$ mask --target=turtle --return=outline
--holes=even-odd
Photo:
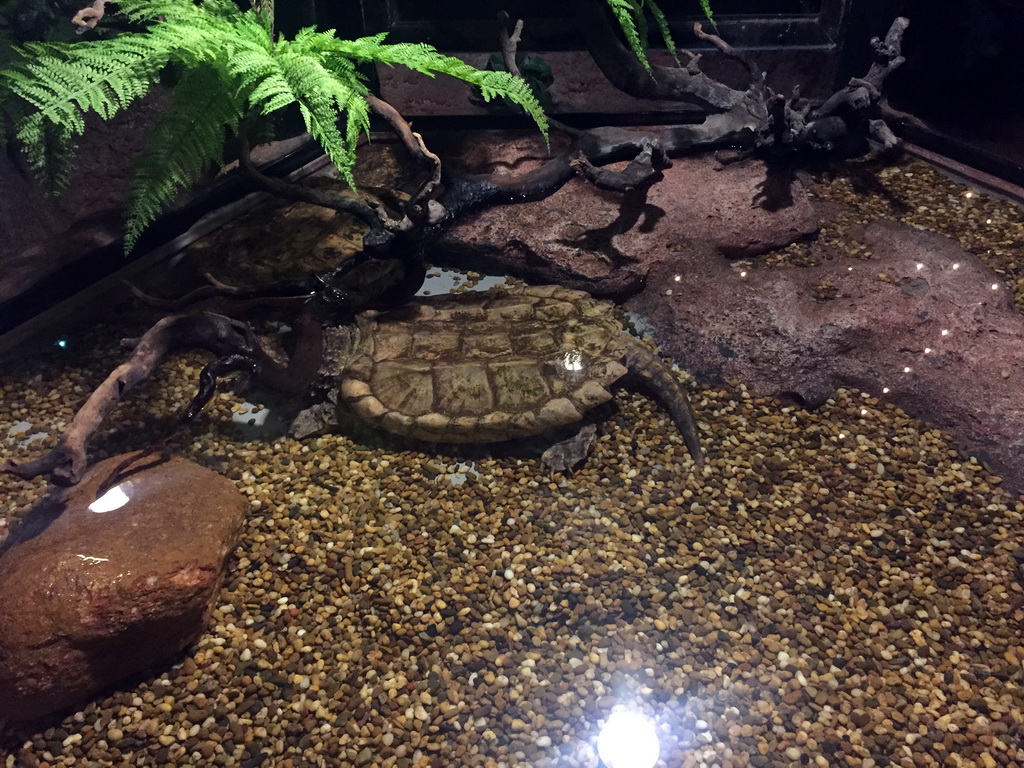
[[[610,305],[585,292],[554,285],[504,285],[486,290],[422,297],[392,309],[363,311],[351,323],[325,328],[323,361],[315,384],[322,396],[317,404],[300,412],[290,426],[291,436],[301,438],[341,424],[338,411],[346,411],[368,424],[404,437],[436,443],[488,443],[558,432],[560,428],[582,422],[587,411],[611,399],[613,385],[629,373],[641,380],[670,412],[696,465],[704,462],[696,422],[688,397],[670,367],[626,331]]]

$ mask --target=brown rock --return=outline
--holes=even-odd
[[[227,559],[236,543],[248,504],[230,481],[185,459],[175,458],[122,476],[116,487],[128,497],[122,507],[103,512],[89,510],[101,485],[125,457],[117,456],[94,466],[78,486],[53,492],[34,508],[3,545],[0,566],[0,718],[32,719],[77,702],[123,678],[176,655],[204,632],[221,584]]]
[[[767,173],[762,162],[751,162],[722,166],[709,155],[675,159],[662,180],[652,186],[639,210],[632,210],[620,194],[600,190],[576,178],[542,201],[487,209],[456,225],[444,235],[442,251],[448,251],[457,262],[488,268],[488,260],[501,255],[528,265],[543,259],[598,279],[616,271],[614,263],[639,258],[645,267],[657,259],[676,260],[686,272],[695,267],[696,254],[710,249],[730,257],[752,256],[779,247],[818,231],[818,218],[799,179],[794,181],[789,192],[792,204],[773,208],[763,199]],[[475,171],[488,168],[479,153],[481,144],[477,143],[461,152],[461,160]]]
[[[946,429],[960,444],[991,464],[1015,490],[1024,487],[1024,465],[1018,459],[1024,447],[1024,364],[1019,353],[1024,343],[1024,318],[1013,306],[1012,292],[996,272],[946,237],[882,219],[866,227],[859,237],[874,256],[868,263],[822,253],[819,266],[784,269],[755,269],[742,274],[714,253],[661,260],[653,265],[646,291],[626,303],[652,323],[661,348],[702,381],[742,380],[758,395],[791,397],[812,408],[823,403],[841,386],[852,386],[897,405],[912,415]],[[824,303],[815,299],[814,288],[827,278],[839,289],[836,297]],[[673,295],[664,296],[663,286],[672,286]]]

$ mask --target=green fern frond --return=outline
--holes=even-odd
[[[713,29],[717,32],[717,25],[713,17],[712,9],[710,4],[710,0],[699,0],[703,12],[708,21],[711,25]]]
[[[651,72],[651,67],[646,54],[647,41],[646,36],[642,39],[640,35],[639,25],[642,21],[642,5],[636,0],[607,0],[609,7],[619,24],[630,48],[647,71]]]
[[[663,12],[652,0],[648,0],[648,7],[665,44],[677,65],[679,61],[676,51],[676,47],[672,37],[669,25]],[[703,0],[705,4],[709,0]]]
[[[360,134],[369,130],[369,109],[364,97],[368,90],[359,80],[338,78],[314,57],[285,53],[278,56],[281,66],[281,74],[299,104],[307,129],[320,143],[339,171],[350,185],[355,184],[350,171],[354,167],[356,146]],[[344,133],[337,126],[339,115],[345,115],[346,129]]]
[[[429,45],[420,43],[382,44],[383,35],[351,41],[335,40],[333,49],[358,61],[377,62],[392,65],[400,65],[431,77],[438,73],[454,77],[477,87],[485,100],[496,98],[505,98],[517,104],[532,118],[546,138],[548,130],[547,118],[539,102],[525,81],[506,72],[480,70],[457,58],[444,55]]]
[[[126,252],[133,247],[144,229],[169,205],[180,190],[193,184],[206,168],[222,162],[225,139],[228,132],[237,133],[244,111],[241,103],[225,97],[223,84],[215,67],[208,66],[186,70],[174,90],[172,104],[161,116],[149,135],[146,147],[133,168],[130,202],[128,207],[125,240]]]
[[[63,126],[45,121],[39,127],[40,137],[39,142],[26,150],[25,157],[44,190],[54,194],[66,188],[70,181],[73,173],[76,147],[72,132]]]
[[[666,16],[654,0],[605,0],[619,24],[630,48],[647,71],[652,71],[646,52],[648,41],[648,34],[645,13],[649,11],[657,27],[666,47],[678,63],[676,48]],[[717,30],[709,0],[699,0],[702,11],[713,28]]]
[[[166,63],[166,57],[155,56],[154,52],[134,39],[118,38],[113,40],[67,46],[59,43],[37,43],[25,48],[33,57],[21,67],[1,72],[11,93],[30,103],[44,119],[67,126],[77,135],[84,129],[84,114],[94,110],[106,119],[148,91],[161,67]],[[30,134],[18,137],[29,144],[33,139]]]
[[[173,89],[173,103],[155,126],[146,149],[135,168],[125,244],[130,249],[145,227],[169,204],[180,189],[193,183],[205,167],[220,160],[226,132],[237,132],[256,119],[295,104],[308,129],[351,185],[357,142],[369,129],[368,85],[358,68],[364,64],[401,65],[427,75],[446,74],[476,86],[485,99],[504,98],[524,108],[547,137],[547,121],[541,106],[526,82],[503,71],[480,71],[456,58],[442,55],[429,45],[385,44],[383,34],[352,40],[338,40],[332,31],[300,30],[293,39],[273,38],[269,22],[253,10],[242,11],[233,0],[117,0],[116,11],[145,30],[123,33],[115,38],[72,44],[36,43],[20,48],[21,62],[0,72],[0,94],[30,108],[28,114],[14,117],[13,125],[37,171],[53,176],[58,167],[50,165],[53,148],[82,133],[88,112],[108,119],[148,92],[165,68],[172,65],[181,75]],[[614,0],[636,6],[645,0]]]

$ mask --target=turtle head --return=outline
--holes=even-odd
[[[386,308],[403,303],[409,298],[407,286],[419,270],[411,270],[403,260],[370,258],[362,255],[348,259],[332,271],[314,276],[316,286],[308,301],[310,311],[325,324],[337,324],[349,322],[357,313],[370,308]],[[413,292],[417,290],[422,282],[422,276]]]

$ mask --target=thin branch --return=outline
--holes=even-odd
[[[695,22],[693,28],[694,33],[697,38],[709,43],[719,50],[723,54],[741,63],[752,78],[758,78],[761,76],[759,71],[752,59],[743,52],[734,48],[720,37],[716,34],[704,32],[700,22]]]
[[[411,129],[410,125],[391,104],[369,93],[365,98],[374,112],[387,121],[413,159],[430,170],[430,175],[404,205],[405,218],[400,220],[390,218],[382,206],[377,206],[377,213],[388,229],[394,232],[403,232],[436,224],[444,218],[446,212],[436,201],[441,181],[441,162],[439,157],[428,149],[421,135]]]
[[[95,28],[100,20],[105,16],[105,7],[107,0],[95,0],[92,4],[83,8],[77,12],[71,21],[76,28],[76,34],[80,35]]]
[[[249,326],[222,316],[205,313],[198,315],[173,315],[160,320],[141,338],[128,360],[117,368],[94,390],[52,450],[34,461],[20,463],[10,460],[0,466],[0,470],[28,479],[48,472],[53,482],[62,485],[75,485],[84,474],[88,464],[87,444],[105,418],[127,392],[150,377],[167,354],[176,348],[197,347],[208,349],[218,355],[252,351],[258,344]]]
[[[366,250],[379,250],[385,247],[393,236],[372,206],[360,199],[341,195],[329,190],[314,188],[270,177],[264,174],[253,164],[248,140],[243,129],[239,134],[239,164],[242,170],[268,191],[286,199],[313,204],[353,215],[367,225],[369,229],[363,239],[363,245]]]
[[[516,59],[518,45],[521,41],[521,35],[523,28],[523,19],[518,19],[510,36],[506,28],[511,16],[503,10],[498,12],[500,43],[505,70],[517,77],[522,77]]]

